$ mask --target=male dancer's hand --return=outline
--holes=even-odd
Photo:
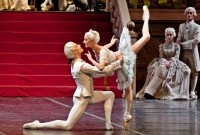
[[[118,50],[115,54],[117,58],[120,62],[122,65],[123,60],[123,56],[121,52],[119,51]]]

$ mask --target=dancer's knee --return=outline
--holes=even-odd
[[[66,122],[65,123],[63,127],[64,130],[72,130],[72,129],[75,125],[74,124],[70,124]]]
[[[184,72],[189,75],[191,74],[191,69],[189,68]]]
[[[111,91],[109,91],[109,97],[114,100],[115,96],[115,94]]]
[[[167,69],[165,65],[160,65],[157,69],[155,74],[158,78],[165,79],[167,75],[168,70]]]

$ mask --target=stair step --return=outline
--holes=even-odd
[[[80,22],[68,21],[30,21],[31,22],[23,21],[5,21],[7,22],[0,21],[0,31],[11,31],[15,32],[19,31],[24,32],[67,32],[86,32],[90,29],[92,29],[96,30],[100,32],[105,31],[112,31],[112,26],[111,22],[100,22],[102,23],[96,22],[86,21],[82,21],[81,24],[84,27],[76,27],[80,25]],[[55,27],[55,26],[59,26],[60,27]]]
[[[65,53],[0,53],[0,64],[12,63],[13,64],[67,64],[69,63],[68,60],[64,54]],[[83,54],[82,57],[84,60],[85,61],[91,64],[86,55]],[[91,52],[90,50],[91,54],[93,54],[92,50]],[[87,52],[87,51],[88,50],[84,51]]]
[[[30,75],[69,75],[71,71],[71,65],[69,64],[22,64],[10,63],[6,63],[4,64],[0,64],[0,75],[3,74],[13,74]]]
[[[0,42],[0,53],[63,53],[63,51],[65,43],[61,42]]]
[[[0,42],[0,53],[64,53],[64,46],[66,42]],[[81,45],[81,46],[84,50],[86,52],[90,50],[91,52],[91,49],[89,48],[85,48],[85,44],[84,46],[83,41],[79,42],[76,42],[76,43]],[[105,43],[103,42],[99,44],[104,45],[109,43],[107,42]],[[110,49],[114,49],[116,48],[114,44]]]
[[[84,36],[85,32],[15,32],[1,31],[0,43],[1,42],[8,42],[6,41],[13,42],[61,42],[65,43],[69,41],[72,41],[80,43],[83,42],[84,38]],[[113,35],[112,33],[108,32],[99,32],[101,36],[101,41],[99,42],[103,41],[109,43],[111,38]],[[9,36],[9,41],[8,39]]]
[[[68,61],[64,54],[65,53],[0,53],[0,63],[7,63],[24,64],[64,64],[68,63]]]
[[[70,73],[69,71],[69,75],[51,75],[53,74],[47,75],[30,75],[12,74],[0,74],[1,85],[12,85],[29,86],[75,86],[75,83],[73,77],[70,75],[71,71]],[[117,86],[116,80],[116,76],[108,76],[110,77],[94,78],[94,85],[97,86]]]
[[[4,64],[0,64],[0,75],[13,75],[11,74],[18,75],[63,75],[70,75],[71,77],[71,65],[69,64],[25,64],[7,63],[2,63]],[[113,76],[110,76],[109,79],[114,78],[112,77],[116,78],[114,74]]]
[[[97,13],[89,12],[16,12],[11,12],[1,11],[0,14],[0,76],[0,96],[72,96],[76,88],[76,85],[72,76],[71,75],[71,68],[64,54],[64,46],[66,42],[71,41],[80,44],[85,51],[89,51],[93,54],[90,48],[85,48],[83,42],[85,32],[92,28],[100,33],[100,43],[103,45],[109,43],[112,36],[112,25],[110,21],[110,13],[102,12]],[[121,97],[122,91],[118,90],[116,81],[117,77],[116,75],[103,78],[94,78],[94,90],[110,90],[114,92],[116,97]],[[82,58],[87,62],[89,62],[83,52]],[[112,47],[111,50],[116,50],[116,47]]]
[[[26,13],[19,11],[18,13],[17,11],[13,12],[7,12],[1,11],[0,14],[1,18],[0,21],[28,21],[26,22],[33,21],[70,21],[68,20],[73,21],[93,21],[99,22],[106,21],[110,21],[110,13],[106,12],[93,13],[91,12],[33,12],[24,12]]]
[[[8,85],[0,85],[0,95],[6,97],[26,96],[41,97],[47,96],[48,97],[69,97],[73,96],[74,92],[76,88],[76,86],[26,86]],[[122,91],[118,90],[116,87],[110,86],[111,87],[105,86],[94,86],[94,89],[98,91],[100,90],[104,91],[109,90],[113,91],[115,93],[115,97],[116,97],[120,98],[122,94]]]

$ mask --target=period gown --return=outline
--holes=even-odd
[[[180,50],[180,45],[176,43],[172,43],[171,45],[167,43],[166,43],[159,45],[159,51],[160,57],[158,58],[153,59],[150,63],[147,68],[147,72],[148,72],[146,79],[145,84],[142,88],[146,90],[144,92],[144,93],[148,93],[156,98],[167,99],[189,99],[189,89],[190,75],[191,71],[189,67],[186,64],[179,60]],[[167,61],[171,61],[170,65],[168,69],[166,67],[167,73],[167,74],[165,78],[162,82],[160,86],[157,90],[147,89],[145,89],[147,87],[153,77],[155,77],[155,73],[159,66],[164,64]],[[154,82],[154,86],[158,84],[158,82]],[[163,72],[165,71],[160,71]]]

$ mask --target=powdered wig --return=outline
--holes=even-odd
[[[185,15],[186,15],[189,10],[193,12],[195,17],[196,15],[197,17],[197,14],[195,8],[191,7],[187,7],[185,10],[184,16]]]
[[[174,28],[170,27],[169,27],[165,29],[165,37],[166,35],[166,34],[170,32],[171,33],[173,34],[173,37],[176,37],[176,33]]]
[[[64,53],[66,57],[70,60],[74,59],[74,55],[73,52],[75,49],[75,43],[70,41],[71,42],[67,42],[64,47]]]
[[[85,33],[84,38],[85,39],[89,39],[93,41],[97,44],[100,40],[100,36],[98,32],[94,30],[90,29],[89,31]]]

